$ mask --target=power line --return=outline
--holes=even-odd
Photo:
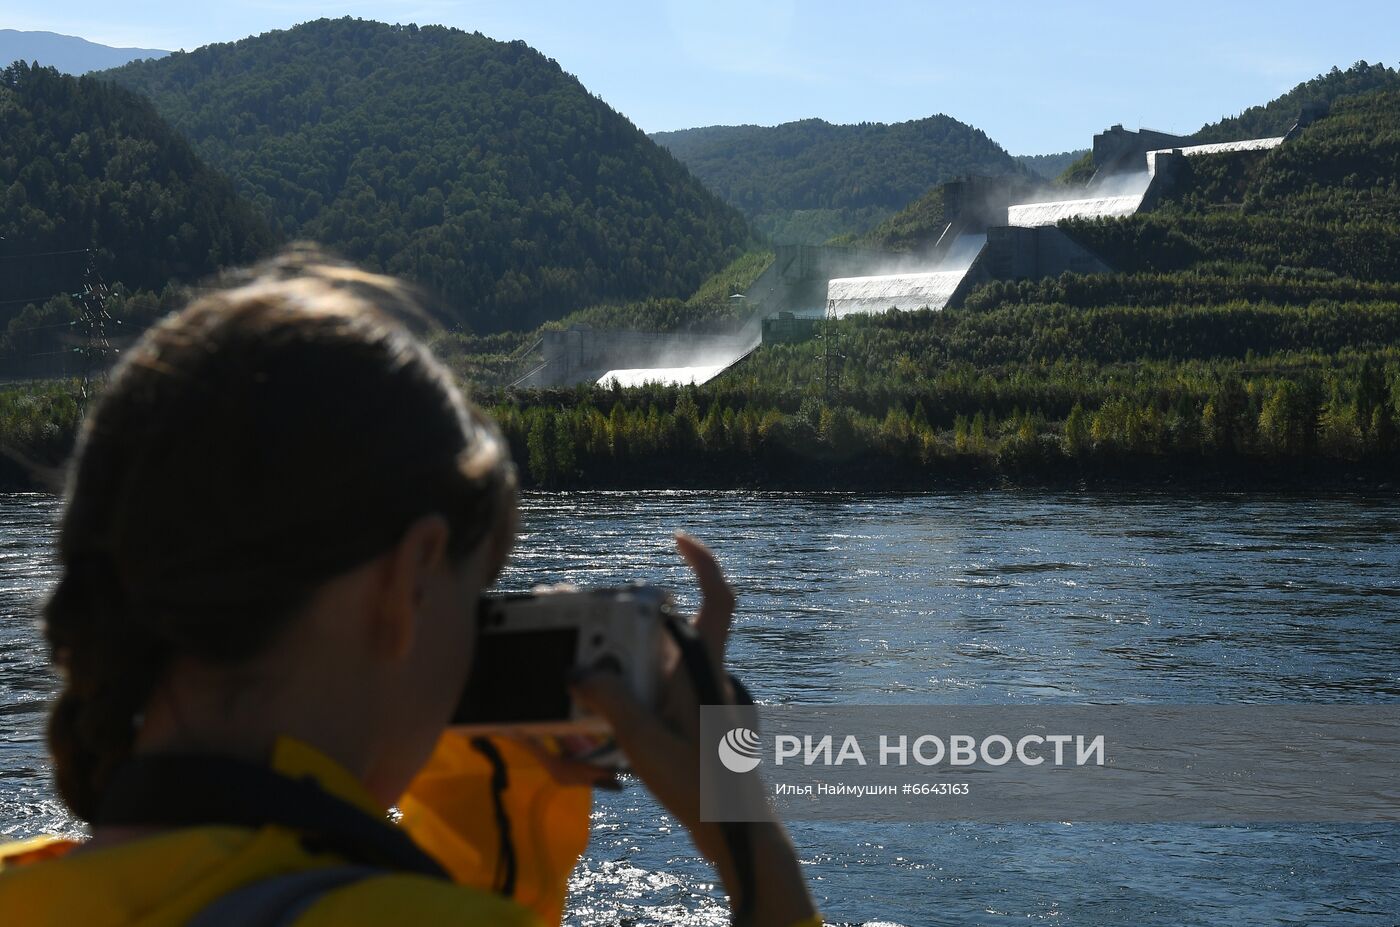
[[[47,296],[38,296],[34,297],[0,300],[0,305],[5,305],[25,303],[41,303],[62,296],[67,296],[72,294],[61,293],[58,293]]]
[[[79,324],[79,320],[71,320],[69,321],[9,330],[13,334],[23,333],[60,328],[69,328]]]
[[[50,256],[88,253],[92,249],[73,249],[71,250],[62,250],[13,255],[0,255],[0,260],[15,259],[25,259],[29,258]]]

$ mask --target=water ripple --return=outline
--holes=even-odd
[[[1132,496],[1018,493],[903,496],[680,492],[530,494],[522,501],[523,533],[502,585],[520,590],[541,582],[617,583],[640,578],[673,586],[687,608],[697,599],[670,536],[681,527],[712,543],[741,597],[731,652],[738,672],[761,701],[819,703],[1400,701],[1400,501],[1344,497],[1296,498]],[[1306,924],[1327,918],[1350,924],[1391,925],[1400,906],[1400,828],[1389,826],[864,825],[808,822],[792,831],[822,912],[834,923],[1001,924],[1009,920],[1087,925]],[[74,830],[49,788],[41,731],[44,705],[54,688],[33,616],[54,575],[49,541],[58,510],[49,496],[0,497],[0,836]],[[727,923],[721,892],[682,831],[633,782],[625,792],[597,799],[590,848],[572,880],[569,924]]]

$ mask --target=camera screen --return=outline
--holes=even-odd
[[[471,676],[452,724],[481,724],[564,720],[569,717],[571,699],[567,690],[568,675],[574,664],[578,633],[576,627],[531,631],[486,633],[479,636]]]

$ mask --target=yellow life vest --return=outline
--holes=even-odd
[[[501,833],[491,790],[492,765],[461,736],[448,733],[401,801],[402,825],[418,845],[439,861],[457,883],[404,872],[374,875],[325,892],[296,921],[297,927],[319,927],[422,923],[450,925],[552,925],[560,922],[568,876],[586,845],[592,792],[586,786],[559,786],[528,750],[508,740],[493,741],[510,774],[501,800],[516,858],[516,879],[511,899],[495,894]],[[80,842],[46,837],[0,846],[0,924],[179,927],[219,898],[262,879],[346,862],[334,853],[307,850],[298,832],[270,824],[258,829],[214,826],[173,829],[105,847],[85,849]],[[325,791],[379,818],[385,813],[348,771],[306,744],[282,738],[275,747],[270,768],[292,778],[312,777]]]

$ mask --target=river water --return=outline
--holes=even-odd
[[[1400,501],[1394,498],[1104,495],[1004,493],[891,496],[649,492],[529,495],[524,502],[524,532],[504,586],[521,589],[545,580],[607,585],[638,578],[670,585],[688,605],[696,598],[669,539],[674,528],[688,529],[713,544],[741,596],[731,652],[735,669],[760,701],[812,703],[1259,702],[1400,702]],[[791,828],[819,906],[832,923],[1149,925],[1396,924],[1400,905],[1400,826],[1043,825],[800,823]],[[0,836],[72,830],[45,778],[41,733],[44,701],[53,688],[33,624],[33,604],[52,580],[50,536],[58,505],[46,496],[0,498]],[[569,924],[726,923],[723,901],[683,834],[633,781],[622,794],[599,796],[590,848],[575,877]]]

